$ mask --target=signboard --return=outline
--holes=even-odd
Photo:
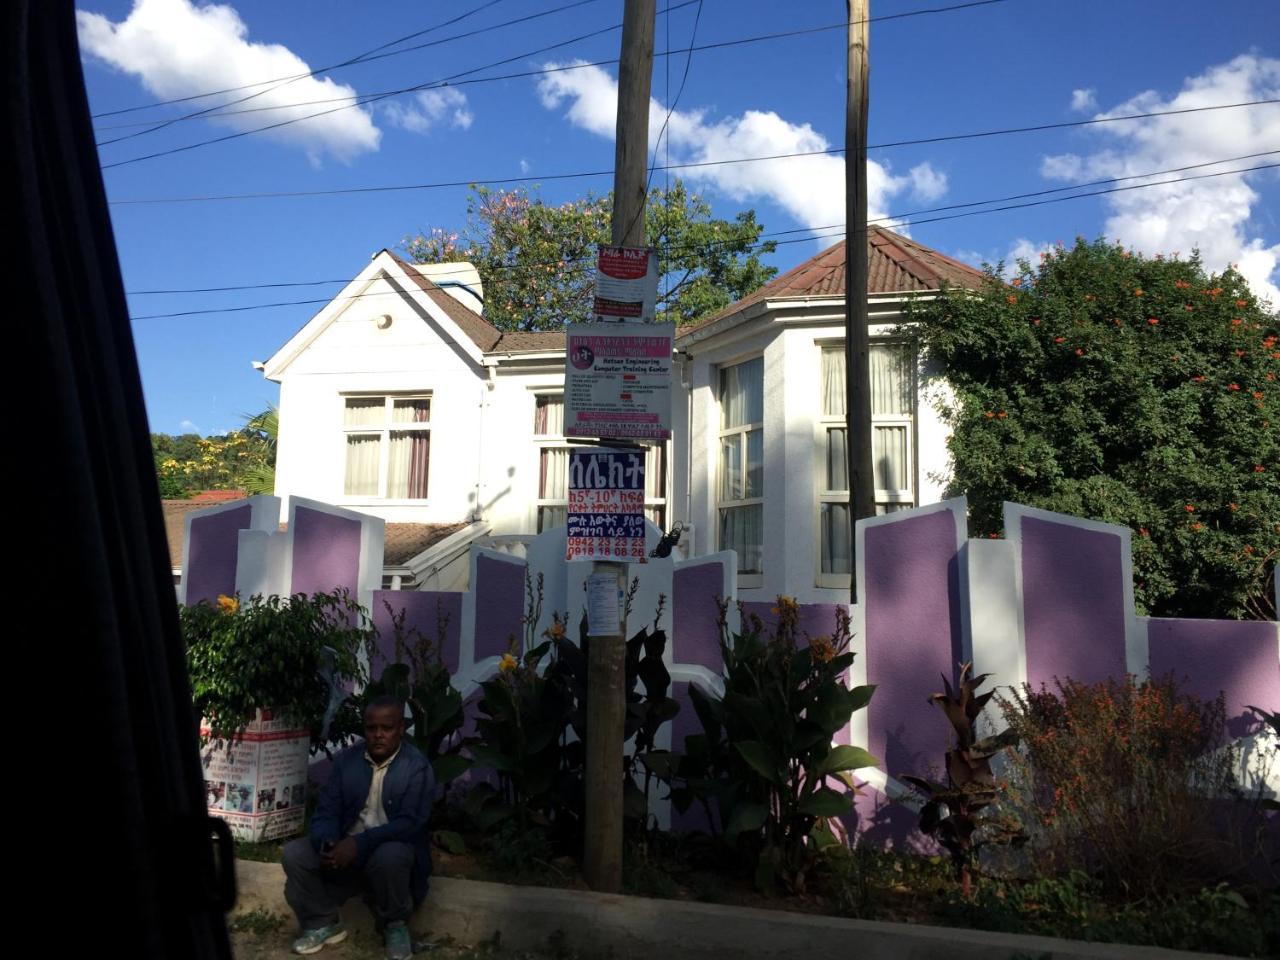
[[[567,515],[567,560],[604,560],[616,562],[645,562],[644,477],[645,451],[602,448],[572,448],[570,452]]]
[[[587,603],[588,636],[616,636],[620,632],[621,604],[619,581],[616,572],[590,575],[586,580]]]
[[[308,730],[296,728],[285,721],[274,719],[270,710],[262,710],[241,736],[233,741],[208,740],[211,731],[202,720],[201,737],[208,741],[201,751],[208,814],[226,821],[236,839],[255,842],[291,836],[301,832],[304,821],[310,737]]]
[[[651,323],[655,322],[658,275],[656,251],[651,248],[633,248],[600,245],[598,255],[593,313],[598,320],[643,322]]]
[[[568,437],[662,440],[671,438],[671,365],[675,324],[634,324],[595,323],[568,325],[567,334],[564,435]]]

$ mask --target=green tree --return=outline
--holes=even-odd
[[[246,418],[246,425],[238,431],[202,438],[196,434],[172,435],[152,434],[153,456],[163,498],[185,498],[202,490],[243,490],[250,494],[273,493],[276,440],[278,433],[278,410],[270,405],[266,411]]]
[[[950,492],[968,496],[974,535],[993,535],[1000,529],[1002,500],[1129,526],[1132,532],[1135,590],[1138,612],[1163,616],[1265,618],[1276,615],[1271,591],[1280,544],[1280,351],[1277,318],[1258,302],[1239,273],[1208,274],[1198,259],[1147,258],[1101,240],[1043,254],[1038,268],[1020,260],[1017,277],[1006,284],[993,269],[981,292],[950,290],[935,301],[917,301],[907,312],[926,358],[954,389],[942,410],[952,430]]]
[[[485,317],[498,328],[509,331],[550,330],[590,319],[595,246],[610,241],[611,196],[588,196],[552,206],[526,190],[498,190],[476,185],[468,199],[468,224],[462,234],[434,231],[405,239],[404,248],[416,263],[472,261],[485,283]],[[668,189],[651,190],[646,210],[646,237],[659,252],[659,319],[686,325],[752,292],[775,274],[777,269],[761,263],[760,256],[776,249],[772,242],[757,243],[763,229],[750,210],[738,213],[732,220],[712,218],[710,205],[678,180]]]

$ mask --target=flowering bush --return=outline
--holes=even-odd
[[[1042,866],[1064,874],[1073,869],[1082,870],[1112,892],[1184,893],[1234,874],[1252,858],[1248,833],[1241,821],[1252,805],[1215,802],[1244,799],[1235,777],[1239,756],[1226,734],[1224,700],[1205,701],[1180,691],[1170,678],[1138,683],[1132,678],[1087,684],[1069,680],[1057,683],[1055,690],[1026,688],[1001,703],[1005,717],[1022,746],[1012,765],[1011,778],[1021,794]]]
[[[955,391],[943,412],[952,428],[950,491],[967,495],[976,536],[1000,529],[1004,500],[1131,527],[1137,612],[1156,616],[1274,618],[1272,580],[1280,545],[1280,352],[1276,347],[1280,324],[1233,270],[1209,276],[1197,259],[1144,258],[1103,241],[1045,253],[1037,269],[1020,261],[1016,298],[994,269],[979,296],[963,290],[911,305],[907,330],[920,335],[923,353]]]

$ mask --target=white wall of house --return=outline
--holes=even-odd
[[[442,331],[436,318],[415,302],[399,294],[384,280],[375,280],[359,299],[355,299],[289,364],[280,379],[280,439],[277,453],[276,494],[283,498],[293,495],[313,498],[401,522],[453,522],[471,514],[479,468],[477,437],[481,421],[481,404],[485,391],[485,371]],[[352,395],[427,394],[431,397],[428,487],[426,500],[399,500],[347,495],[344,490],[347,451],[344,424],[345,398]]]
[[[695,556],[720,550],[718,506],[720,407],[717,394],[720,368],[760,356],[764,359],[764,445],[763,568],[761,574],[739,574],[739,596],[747,600],[760,600],[787,593],[804,602],[840,602],[847,599],[848,586],[821,585],[819,495],[825,480],[825,434],[821,419],[822,347],[843,343],[843,307],[836,300],[782,303],[703,341],[679,344],[688,354],[681,371],[688,384],[688,417],[675,418],[674,450],[688,450],[689,463],[674,471],[673,515],[696,525]],[[946,431],[935,406],[942,389],[925,371],[918,371],[911,470],[917,506],[940,501],[947,468]],[[901,316],[901,300],[881,297],[871,305],[872,339],[890,339]]]

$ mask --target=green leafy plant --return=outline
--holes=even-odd
[[[1014,741],[1013,735],[1006,733],[979,740],[977,733],[979,718],[995,691],[976,692],[988,675],[972,676],[972,663],[960,665],[958,684],[954,691],[946,676],[942,678],[945,692],[934,694],[929,700],[942,709],[953,729],[954,741],[945,758],[946,784],[907,773],[899,778],[914,787],[924,799],[920,812],[919,825],[923,833],[936,839],[949,854],[964,897],[971,896],[973,871],[978,853],[985,846],[993,844],[1023,845],[1027,838],[1019,823],[996,808],[998,786],[991,759]]]
[[[358,685],[366,679],[359,655],[376,634],[365,610],[344,591],[287,597],[255,595],[242,603],[238,597],[219,597],[216,603],[205,601],[179,609],[195,711],[207,722],[214,739],[231,739],[243,732],[261,708],[310,730],[313,748],[339,743],[346,732],[324,722],[332,713],[334,691]]]
[[[798,604],[788,596],[777,598],[777,626],[768,632],[758,616],[744,614],[742,631],[731,635],[727,625],[727,605],[720,601],[721,647],[724,663],[724,694],[710,698],[691,688],[691,696],[703,733],[686,738],[684,754],[669,772],[672,802],[680,809],[688,809],[694,800],[701,800],[709,812],[714,809],[722,837],[753,862],[756,886],[767,890],[779,885],[801,893],[820,849],[837,842],[838,818],[851,812],[855,787],[849,772],[879,763],[861,747],[832,744],[834,736],[847,726],[853,712],[866,706],[875,688],[871,686],[849,688],[843,677],[852,663],[848,614],[838,608],[833,634],[798,643]]]
[[[1004,500],[1130,527],[1136,610],[1154,616],[1275,619],[1274,580],[1280,535],[1280,323],[1234,269],[1208,274],[1198,258],[1146,257],[1111,243],[1081,241],[1043,254],[1037,266],[1022,261],[1009,283],[994,268],[983,291],[955,290],[910,304],[905,332],[919,336],[924,360],[935,365],[952,392],[943,412],[951,429],[949,495],[966,494],[974,536],[1000,531]]]

